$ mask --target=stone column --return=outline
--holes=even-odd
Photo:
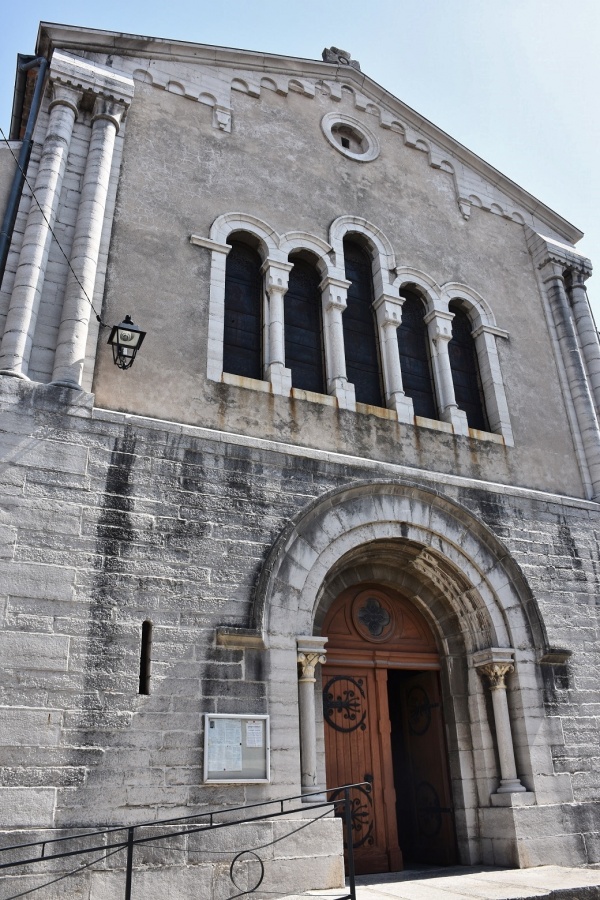
[[[449,343],[452,337],[452,326],[453,314],[445,311],[433,310],[425,316],[424,320],[427,325],[430,343],[432,350],[432,362],[437,400],[440,418],[453,426],[455,433],[459,434],[468,435],[468,425],[466,413],[458,408],[456,401],[448,348]]]
[[[600,347],[598,339],[598,334],[591,310],[584,281],[591,275],[591,269],[587,268],[571,269],[567,284],[569,292],[575,324],[586,366],[597,413],[600,413]]]
[[[347,291],[352,282],[327,275],[319,285],[322,292],[322,302],[327,381],[327,390],[329,394],[335,396],[341,408],[355,409],[355,397],[354,386],[348,382],[346,369],[343,332],[342,315],[347,305]]]
[[[496,342],[498,338],[508,339],[508,332],[493,326],[482,324],[473,330],[472,334],[475,344],[488,419],[491,431],[502,435],[507,446],[514,446],[514,440],[498,356]]]
[[[388,408],[395,410],[399,421],[409,424],[414,424],[414,409],[412,399],[406,396],[403,386],[397,330],[401,323],[402,315],[403,298],[382,294],[373,304],[376,314],[380,335],[380,343],[381,347],[386,400]]]
[[[126,107],[122,104],[98,96],[95,102],[92,119],[92,130],[76,224],[70,263],[77,277],[69,272],[58,337],[53,374],[53,383],[81,390],[81,380],[85,358],[86,344],[99,255],[115,140]]]
[[[0,351],[0,373],[26,379],[52,237],[51,231],[55,224],[73,129],[82,92],[54,82],[52,89],[52,100],[49,107],[49,119],[34,187],[37,203],[32,199],[26,225]]]
[[[594,404],[586,371],[584,366],[565,288],[563,265],[551,259],[540,267],[556,330],[558,340],[565,366],[569,386],[578,423],[591,480],[594,500],[600,499],[600,432]]]
[[[500,785],[497,790],[497,794],[508,793],[525,792],[526,788],[521,783],[517,774],[509,711],[506,692],[505,677],[514,671],[513,656],[513,651],[509,649],[491,648],[474,654],[474,663],[480,674],[487,679],[491,692],[501,776]]]
[[[289,395],[292,386],[291,379],[291,370],[285,367],[284,301],[284,296],[288,287],[289,274],[294,264],[277,262],[267,259],[260,268],[265,277],[265,287],[268,299],[267,318],[267,341],[268,345],[265,363],[265,377],[271,384],[273,393],[278,394]]]
[[[315,712],[315,670],[318,663],[324,664],[326,660],[324,646],[328,638],[308,636],[297,637],[297,659],[299,666],[299,714],[300,736],[301,772],[301,790],[303,794],[318,790],[317,777],[316,717]]]

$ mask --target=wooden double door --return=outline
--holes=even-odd
[[[450,865],[456,862],[456,845],[439,682],[439,660],[433,637],[425,620],[411,604],[391,589],[373,585],[359,585],[344,592],[333,604],[324,623],[323,634],[328,636],[328,663],[323,668],[323,699],[327,784],[329,788],[351,783],[368,782],[371,789],[355,788],[352,792],[352,829],[356,872],[362,874],[401,870],[408,862]]]

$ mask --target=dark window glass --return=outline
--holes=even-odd
[[[406,395],[412,399],[416,415],[433,419],[438,419],[438,413],[433,388],[427,330],[424,320],[425,308],[421,299],[413,292],[403,291],[404,302],[402,312],[402,321],[397,331],[403,384]]]
[[[347,308],[342,315],[347,375],[349,381],[354,384],[357,401],[380,407],[385,407],[381,381],[377,335],[373,307],[372,265],[369,255],[356,243],[346,240],[344,244],[345,270],[346,278],[351,282],[347,299]]]
[[[472,326],[470,319],[458,306],[451,304],[450,311],[455,315],[452,324],[452,338],[449,343],[448,349],[453,379],[456,400],[458,408],[466,412],[469,427],[484,431],[489,431],[489,425],[487,420],[476,352],[474,341],[471,334]]]
[[[298,388],[319,393],[325,393],[323,362],[321,299],[319,285],[321,278],[315,267],[301,259],[296,259],[289,275],[288,289],[284,297],[285,331],[285,364],[292,372],[292,386]]]
[[[151,663],[152,635],[152,623],[148,620],[143,622],[142,627],[140,659],[139,684],[139,693],[145,695],[150,695]]]
[[[261,328],[262,324],[261,306],[262,302],[262,277],[260,272],[261,260],[257,252],[242,242],[231,241],[232,248],[227,257],[226,266],[224,338],[223,368],[225,372],[262,380]]]

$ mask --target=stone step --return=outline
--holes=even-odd
[[[545,866],[526,869],[510,869],[486,866],[460,867],[449,868],[421,867],[387,875],[357,876],[356,900],[541,900],[600,900],[600,870],[595,868],[572,868],[556,866]],[[326,900],[335,900],[345,894],[343,888],[289,895],[281,900],[306,900],[310,898],[322,898]]]

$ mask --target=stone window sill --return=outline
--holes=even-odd
[[[221,376],[222,383],[234,386],[266,393],[273,393],[270,382],[223,372]],[[337,402],[335,397],[292,387],[290,397],[295,400],[301,400],[337,408]],[[393,421],[398,421],[397,413],[393,410],[356,402],[356,413],[371,415]],[[415,415],[413,424],[417,427],[452,434],[454,430],[452,424],[439,420],[435,420]],[[495,433],[491,433],[469,428],[469,437],[479,441],[505,445],[505,440],[503,436]]]

